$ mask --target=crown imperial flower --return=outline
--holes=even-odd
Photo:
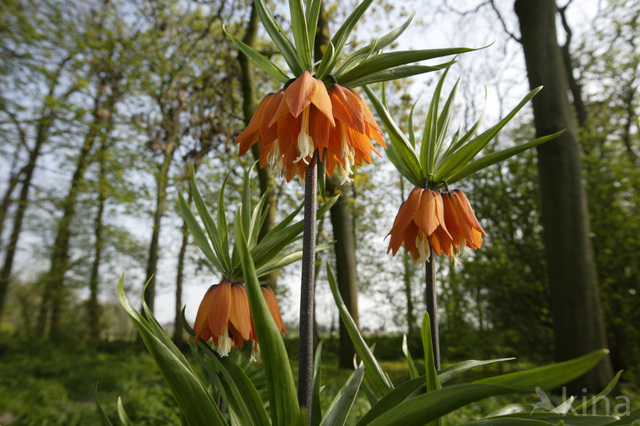
[[[300,77],[294,80],[281,91],[264,96],[245,130],[239,134],[235,142],[240,145],[240,155],[244,155],[254,143],[259,142],[260,160],[260,168],[268,163],[282,174],[290,181],[296,174],[304,179],[306,167],[316,153],[321,159],[326,151],[326,172],[330,177],[337,167],[344,179],[348,179],[353,165],[362,165],[362,160],[371,164],[371,150],[380,155],[371,142],[372,138],[385,148],[382,133],[365,103],[354,91],[334,83],[330,93],[322,81],[315,78],[308,72],[304,72]]]
[[[223,280],[220,284],[212,285],[205,294],[197,312],[194,328],[196,341],[201,338],[205,341],[212,340],[214,349],[222,356],[227,356],[233,346],[242,349],[246,340],[258,343],[249,307],[246,290],[243,284]],[[272,316],[279,331],[286,333],[275,295],[268,286],[262,286],[262,291]]]
[[[412,190],[407,199],[401,206],[389,234],[391,238],[387,252],[391,251],[394,256],[403,244],[415,261],[425,261],[429,260],[431,249],[439,256],[443,253],[455,260],[464,250],[465,246],[474,249],[480,248],[482,241],[482,235],[487,236],[479,224],[465,195],[460,190],[456,190],[442,194],[438,191],[417,187]]]

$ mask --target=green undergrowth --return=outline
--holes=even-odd
[[[133,342],[102,343],[93,348],[81,342],[55,345],[48,343],[21,342],[3,337],[0,341],[0,425],[88,425],[99,424],[94,398],[96,384],[100,401],[108,416],[115,422],[118,396],[122,397],[123,404],[133,423],[137,425],[180,424],[178,409],[157,367],[141,344]],[[352,370],[338,368],[337,347],[330,341],[323,347],[321,373],[322,377],[321,406],[326,410]],[[480,418],[508,404],[535,404],[537,395],[531,394],[486,399],[450,414],[444,424],[456,425]],[[396,386],[409,378],[406,361],[399,356],[391,359],[391,347],[400,348],[396,336],[376,336],[376,351],[384,348],[381,365]],[[531,363],[519,361],[489,365],[468,372],[455,380],[468,381],[531,367]],[[348,424],[354,424],[370,407],[362,389],[349,416]],[[640,405],[637,388],[627,383],[619,383],[616,390],[629,396],[633,407]],[[295,378],[297,378],[296,339],[285,339],[291,355]],[[418,372],[424,373],[424,364],[418,356],[414,355]],[[384,353],[389,347],[389,354]]]

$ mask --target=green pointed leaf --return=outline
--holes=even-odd
[[[127,414],[122,402],[122,398],[119,396],[117,400],[117,410],[119,419],[122,425],[127,426],[132,426],[133,424]]]
[[[285,72],[267,58],[254,50],[239,39],[227,32],[223,25],[223,30],[227,36],[239,49],[246,56],[256,65],[268,74],[277,80],[285,84],[290,78]]]
[[[223,247],[221,243],[218,230],[212,217],[202,197],[195,180],[195,173],[191,173],[191,187],[193,199],[198,213],[213,247],[214,253],[217,260],[221,266],[223,275],[229,275],[232,266],[224,261],[227,257],[223,252],[228,251],[229,247]]]
[[[358,426],[368,424],[384,413],[393,409],[399,404],[416,393],[424,393],[426,388],[424,375],[407,381],[395,388],[376,403],[372,405],[371,409],[361,418],[357,424]]]
[[[620,370],[606,387],[597,395],[580,405],[575,408],[575,412],[585,412],[589,409],[604,397],[606,397],[614,388],[618,382],[624,370]]]
[[[227,181],[230,175],[229,172],[223,181],[220,190],[217,211],[217,217],[220,245],[223,249],[221,253],[224,259],[223,261],[225,265],[231,265],[231,261],[228,248],[229,247],[228,232],[228,228],[226,220],[226,208],[224,198],[225,190]],[[192,175],[196,172],[192,170]]]
[[[269,420],[262,400],[254,385],[244,371],[235,363],[227,357],[221,357],[213,351],[211,347],[200,340],[197,345],[205,352],[207,358],[211,360],[220,372],[222,376],[226,392],[230,402],[229,406],[233,406],[242,425],[254,425],[259,426],[268,424]]]
[[[293,423],[299,416],[300,411],[297,400],[297,395],[289,360],[285,346],[281,336],[277,329],[262,293],[252,258],[247,246],[245,232],[242,226],[242,221],[236,221],[234,226],[235,232],[236,244],[241,262],[251,312],[265,370],[273,425],[287,425]]]
[[[277,23],[267,6],[265,0],[254,0],[254,5],[262,23],[271,39],[276,45],[282,54],[293,74],[297,77],[301,75],[304,70],[299,61],[297,53],[295,48],[291,42]]]
[[[334,300],[338,308],[340,316],[346,328],[358,354],[366,367],[367,374],[375,388],[381,395],[387,395],[393,388],[393,386],[379,364],[377,360],[362,337],[355,323],[349,313],[340,294],[336,283],[330,268],[327,263],[327,274],[329,283]]]
[[[305,18],[307,30],[307,38],[309,46],[310,57],[312,57],[314,46],[315,37],[317,26],[319,16],[321,8],[322,0],[307,0],[306,8],[305,13]]]
[[[525,392],[532,391],[537,387],[544,389],[551,389],[562,385],[584,374],[592,368],[604,357],[608,354],[608,350],[602,349],[571,360],[548,365],[527,370],[498,376],[491,377],[479,380],[473,383],[496,384]]]
[[[421,329],[421,335],[423,343],[425,362],[425,375],[426,391],[427,393],[439,390],[441,388],[435,365],[429,314],[425,312]],[[429,426],[440,426],[442,423],[442,419],[438,418],[429,423]],[[431,261],[434,261],[433,256]]]
[[[496,163],[504,160],[543,143],[553,139],[563,133],[562,131],[539,138],[520,145],[492,153],[470,162],[455,174],[448,178],[443,179],[449,183],[453,183],[461,180],[477,171],[484,169]]]
[[[617,419],[615,416],[599,416],[595,415],[585,416],[572,415],[572,414],[534,412],[532,413],[517,413],[494,418],[490,418],[470,423],[473,425],[502,425],[521,424],[528,425],[532,422],[538,422],[532,424],[558,425],[562,424],[566,426],[597,426],[614,424]]]
[[[330,426],[337,425],[344,425],[355,400],[362,381],[365,368],[364,364],[361,363],[359,367],[354,371],[340,391],[335,397],[327,411],[322,421],[321,425],[326,425]]]
[[[105,412],[99,400],[98,395],[98,385],[97,383],[94,392],[94,398],[99,417],[100,417],[101,423],[104,426],[113,426],[111,422]]]
[[[370,73],[366,73],[359,77],[353,78],[349,78],[341,77],[340,79],[336,78],[341,85],[354,88],[360,86],[400,79],[426,73],[440,70],[450,66],[455,62],[448,62],[432,66],[424,65],[404,65]]]
[[[320,396],[321,366],[321,356],[323,341],[325,340],[320,340],[315,351],[314,364],[312,388],[312,403],[311,426],[319,426],[322,420],[322,412]]]
[[[541,89],[541,86],[530,92],[506,117],[497,124],[467,143],[454,153],[444,160],[441,166],[436,168],[434,180],[437,182],[445,181],[444,177],[453,176],[476,156],[496,135]]]
[[[223,267],[219,262],[212,249],[206,236],[194,215],[181,193],[178,193],[179,204],[182,215],[190,231],[194,238],[194,240],[205,256],[217,270],[224,274],[225,269]]]
[[[437,125],[438,121],[439,105],[443,85],[450,68],[446,68],[439,80],[435,88],[430,104],[424,128],[420,154],[420,161],[426,175],[432,175],[434,171],[434,159],[436,156],[436,144],[438,129]]]
[[[343,74],[349,71],[355,66],[372,55],[377,53],[382,49],[394,42],[408,27],[415,17],[417,12],[414,12],[403,24],[380,38],[377,38],[369,44],[346,57],[342,64],[338,66],[335,72],[337,74]]]
[[[438,373],[440,384],[443,384],[448,381],[460,374],[465,372],[471,369],[476,367],[494,363],[516,360],[513,357],[511,358],[503,358],[492,360],[467,360],[450,366],[446,368],[441,369]]]
[[[184,357],[166,335],[158,336],[154,333],[153,328],[146,319],[141,316],[130,304],[124,292],[123,276],[120,280],[118,288],[118,296],[120,303],[133,322],[150,354],[159,368],[188,424],[201,424],[226,425],[225,420],[207,390]]]
[[[619,426],[625,426],[640,423],[640,408],[639,408],[632,411],[627,415],[621,417],[619,421],[612,423],[612,425]]]
[[[391,409],[367,424],[376,425],[400,424],[404,426],[421,425],[433,421],[454,410],[468,404],[491,396],[519,392],[530,392],[537,387],[544,389],[555,388],[576,378],[593,368],[606,354],[607,350],[600,350],[572,360],[515,373],[492,377],[471,383],[447,387],[408,399]]]
[[[403,334],[402,350],[404,354],[407,361],[410,377],[410,379],[414,379],[418,377],[419,377],[419,375],[414,363],[408,347],[406,335]]]
[[[300,237],[304,227],[303,221],[299,221],[291,225],[285,227],[277,226],[262,239],[251,251],[255,267],[260,268],[280,253],[280,251]],[[317,218],[320,219],[330,208],[337,200],[339,196],[335,196],[320,207],[317,212]]]
[[[291,25],[299,64],[300,64],[305,71],[312,71],[312,55],[313,49],[309,39],[309,35],[307,27],[307,23],[304,8],[303,0],[289,0],[289,8],[291,16]]]
[[[344,74],[339,74],[337,72],[335,76],[338,81],[351,81],[360,79],[367,75],[394,68],[400,67],[422,61],[447,56],[455,55],[475,50],[471,48],[447,48],[445,49],[435,49],[417,50],[399,51],[377,54],[365,60]]]
[[[387,149],[387,153],[390,159],[399,171],[411,182],[417,186],[421,186],[425,178],[422,174],[423,172],[417,155],[412,145],[406,138],[389,113],[381,101],[369,87],[363,86],[364,89],[382,121],[388,134],[391,145]]]
[[[318,69],[316,78],[322,79],[332,72],[341,54],[350,34],[361,17],[371,4],[373,0],[365,0],[359,4],[336,32],[331,41],[334,51],[329,59],[326,51]],[[326,56],[328,60],[324,60]]]
[[[265,264],[257,269],[256,272],[257,276],[261,277],[270,273],[276,270],[282,269],[283,267],[302,259],[302,252],[303,251],[299,250],[292,253],[280,256],[275,257]],[[331,243],[326,243],[316,246],[316,253],[327,249],[333,246],[336,242],[329,242]]]
[[[451,121],[453,109],[453,104],[461,81],[461,77],[459,77],[441,111],[438,118],[434,142],[435,146],[435,155],[431,163],[434,167],[437,158],[439,157],[441,152],[444,151],[444,143],[449,125]]]

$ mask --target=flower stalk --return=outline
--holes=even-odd
[[[298,402],[300,406],[305,408],[310,416],[311,410],[313,373],[313,332],[314,310],[314,288],[316,233],[317,187],[317,154],[314,154],[306,168],[305,183],[304,219],[301,287],[300,310],[299,344]]]
[[[430,326],[432,346],[435,369],[440,371],[441,365],[440,359],[439,336],[437,302],[437,294],[436,290],[437,285],[436,276],[436,254],[433,248],[431,248],[429,260],[425,264],[425,293],[426,309],[430,319]]]

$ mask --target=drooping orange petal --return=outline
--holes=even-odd
[[[285,96],[289,111],[294,117],[298,117],[302,112],[306,108],[310,105],[315,95],[319,88],[315,80],[308,71],[306,71],[293,82],[289,86],[285,91]]]
[[[456,190],[452,191],[456,196],[459,200],[459,204],[460,204],[466,216],[468,221],[474,229],[478,230],[481,233],[486,237],[487,235],[479,223],[467,198],[465,194],[461,191],[456,189]]]
[[[445,234],[448,236],[449,240],[452,238],[446,226],[444,214],[444,210],[442,196],[439,191],[433,191],[436,209],[436,216],[439,224],[442,228]]]
[[[282,320],[280,311],[275,294],[270,287],[265,285],[266,286],[261,286],[261,289],[269,310],[278,330],[278,331],[287,333],[284,324]]]
[[[433,191],[426,189],[423,192],[417,212],[413,220],[424,234],[428,237],[435,231],[437,225],[434,196],[433,195]]]
[[[218,285],[216,286],[212,293],[212,299],[209,305],[208,320],[210,329],[213,336],[216,340],[222,333],[228,322],[231,308],[231,283],[228,281],[223,281]]]
[[[332,105],[329,94],[327,92],[326,87],[322,81],[314,78],[314,82],[316,87],[315,91],[311,98],[312,103],[330,122],[331,126],[335,126],[334,116],[332,109]]]
[[[402,234],[409,224],[413,223],[413,219],[418,209],[423,190],[422,188],[414,188],[409,195],[406,201],[401,206],[397,215],[391,232],[397,232]]]
[[[231,306],[229,318],[229,321],[244,340],[249,340],[251,329],[251,319],[247,296],[245,287],[242,284],[234,283],[231,288]]]
[[[362,105],[359,101],[359,97],[352,92],[343,88],[335,83],[329,95],[331,102],[333,116],[339,121],[359,132],[364,134],[366,132],[362,109]]]
[[[206,342],[209,338],[205,338],[205,331],[208,331],[208,322],[207,318],[208,314],[208,309],[213,293],[215,286],[211,286],[204,295],[202,300],[199,306],[194,324],[194,330],[196,334],[195,339],[196,343],[201,336]],[[210,332],[209,337],[210,339]]]

